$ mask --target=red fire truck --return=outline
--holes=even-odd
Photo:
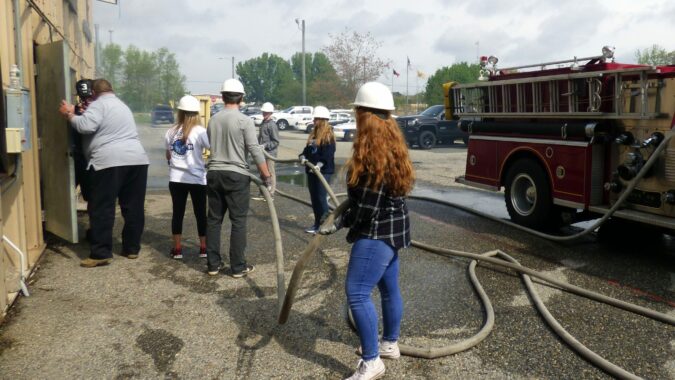
[[[675,65],[659,66],[614,63],[613,48],[605,47],[599,56],[501,69],[496,66],[498,61],[495,57],[481,58],[481,75],[478,82],[470,84],[446,83],[444,87],[446,98],[446,120],[456,114],[461,119],[460,128],[470,134],[465,176],[458,178],[459,182],[484,189],[499,190],[504,187],[506,205],[511,219],[519,224],[539,229],[557,226],[584,218],[590,219],[606,213],[622,194],[675,124]],[[662,149],[660,155],[628,196],[625,204],[612,216],[675,230],[675,139]]]

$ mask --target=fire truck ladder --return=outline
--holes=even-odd
[[[660,72],[656,67],[647,66],[612,70],[572,73],[512,79],[493,79],[489,81],[457,85],[453,87],[453,99],[458,111],[459,116],[494,118],[558,118],[601,119],[653,119],[665,116],[660,112],[663,80],[655,77]]]

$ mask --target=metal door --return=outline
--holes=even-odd
[[[68,122],[58,113],[59,102],[63,99],[72,103],[74,99],[71,89],[71,72],[67,47],[62,41],[41,45],[35,47],[36,63],[36,91],[37,125],[41,144],[40,157],[40,167],[41,189],[46,230],[66,240],[74,243],[78,242],[74,164],[71,143],[71,129]]]

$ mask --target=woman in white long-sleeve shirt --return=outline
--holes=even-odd
[[[188,194],[190,194],[196,219],[200,244],[199,257],[206,257],[206,171],[202,154],[204,150],[210,148],[209,142],[206,130],[200,123],[199,109],[200,107],[199,100],[190,95],[186,95],[180,99],[178,107],[178,121],[176,125],[168,130],[165,136],[166,155],[170,168],[170,177],[169,188],[173,202],[172,231],[174,245],[170,252],[173,258],[182,259],[182,248],[181,241],[183,220]]]

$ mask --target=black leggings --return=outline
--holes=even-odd
[[[172,225],[172,235],[178,235],[182,234],[182,226],[187,200],[188,192],[192,201],[194,214],[196,218],[198,231],[198,236],[202,237],[206,235],[206,198],[206,185],[193,184],[174,182],[169,182],[169,188],[172,199],[173,206]]]

